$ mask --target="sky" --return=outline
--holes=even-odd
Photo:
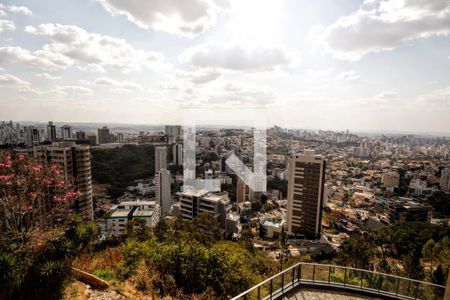
[[[444,0],[225,0],[68,0],[10,1],[0,0],[0,120],[153,124],[181,124],[187,110],[194,109],[217,111],[225,109],[235,111],[238,119],[247,120],[246,109],[257,109],[266,115],[267,124],[293,128],[425,132],[450,132],[450,0]]]

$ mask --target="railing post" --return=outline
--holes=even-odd
[[[258,286],[257,291],[257,299],[260,300],[261,299],[260,292],[260,286]]]
[[[380,292],[380,290],[382,286],[383,279],[382,275],[378,275],[379,277],[378,292],[379,294]]]
[[[292,268],[292,282],[291,280],[292,286],[294,286],[295,274],[295,268]]]
[[[315,265],[316,267],[315,263],[313,266],[313,271],[312,278],[313,284],[315,281]]]
[[[331,266],[329,266],[328,282],[329,286],[330,285],[331,271]]]
[[[272,299],[273,285],[273,281],[271,278],[270,283],[270,299]]]
[[[360,275],[360,287],[362,290],[363,282],[363,273],[361,270]]]
[[[347,268],[344,268],[345,272],[344,270],[344,287],[346,285],[347,273]]]
[[[283,295],[284,293],[284,271],[281,275],[281,289]]]
[[[400,284],[400,280],[398,277],[397,279],[396,294],[398,297],[399,288]]]
[[[298,277],[298,283],[299,281],[299,284],[302,277],[302,264],[300,264],[299,266],[298,275],[297,273]]]

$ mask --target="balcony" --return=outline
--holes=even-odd
[[[311,288],[317,291],[325,291],[320,293],[320,299],[337,299],[330,291],[337,292],[342,295],[363,295],[370,298],[385,299],[444,299],[445,286],[437,285],[432,283],[366,270],[334,265],[307,263],[298,263],[256,285],[250,289],[231,299],[236,300],[240,299],[249,300],[254,299],[258,300],[295,299],[304,299],[304,290],[311,292]]]

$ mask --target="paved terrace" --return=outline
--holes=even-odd
[[[320,300],[363,299],[424,299],[429,300],[450,299],[445,293],[445,286],[437,285],[432,283],[371,271],[341,266],[310,263],[298,263],[269,278],[237,296],[231,299],[258,300],[297,300],[316,299]]]

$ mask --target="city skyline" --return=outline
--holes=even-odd
[[[72,122],[180,124],[183,108],[239,107],[264,108],[270,113],[269,124],[293,128],[359,129],[377,131],[447,132],[450,125],[447,116],[450,111],[450,64],[448,39],[450,7],[447,1],[345,1],[257,1],[159,1],[125,4],[112,0],[70,2],[66,1],[8,1],[0,6],[0,88],[2,92],[0,119],[40,121],[61,120]]]

